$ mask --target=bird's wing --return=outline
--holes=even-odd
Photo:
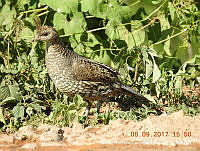
[[[102,82],[111,82],[118,81],[118,78],[119,74],[117,71],[110,67],[105,65],[91,60],[83,57],[79,57],[76,61],[75,59],[72,65],[72,69],[75,70],[72,72],[74,77],[75,78],[80,81],[85,81]]]

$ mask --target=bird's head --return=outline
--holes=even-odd
[[[34,40],[32,41],[43,41],[52,42],[58,39],[59,37],[58,33],[57,32],[53,27],[49,26],[38,26],[36,29],[36,34],[37,34]]]

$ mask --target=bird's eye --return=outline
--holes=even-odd
[[[48,36],[48,34],[50,33],[46,32],[41,35],[43,36]]]

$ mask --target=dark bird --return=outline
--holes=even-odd
[[[119,73],[112,68],[101,63],[91,60],[79,55],[69,48],[62,43],[60,39],[58,34],[54,28],[49,26],[37,26],[36,29],[37,36],[35,37],[34,41],[47,41],[47,46],[45,60],[46,65],[48,72],[56,87],[62,92],[70,97],[72,97],[78,94],[88,103],[85,114],[87,116],[89,111],[91,107],[91,101],[98,101],[97,108],[98,113],[100,108],[102,101],[108,101],[110,96],[117,96],[123,94],[134,97],[141,100],[147,100],[146,98],[139,94],[135,92],[129,87],[123,84],[119,79]]]

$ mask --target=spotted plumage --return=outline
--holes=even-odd
[[[55,85],[60,91],[66,94],[71,97],[75,96],[77,94],[81,95],[85,101],[89,102],[88,108],[89,110],[91,101],[95,101],[108,100],[110,96],[115,96],[123,94],[135,97],[142,99],[146,99],[146,98],[134,92],[131,88],[124,85],[119,79],[119,73],[115,70],[110,67],[100,63],[91,60],[84,57],[80,56],[72,50],[63,44],[60,39],[58,34],[55,29],[49,26],[37,26],[37,35],[35,41],[47,41],[47,49],[45,59],[46,66],[49,74]]]

